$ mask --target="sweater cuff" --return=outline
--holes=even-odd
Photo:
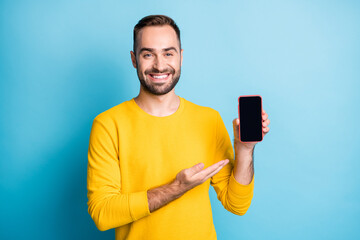
[[[133,220],[134,221],[135,221],[146,216],[150,215],[149,206],[148,207],[147,191],[141,191],[143,192],[139,192],[133,193],[129,195],[129,199],[130,213]]]
[[[253,193],[254,185],[254,174],[251,181],[248,185],[244,185],[240,183],[235,179],[233,171],[232,172],[229,181],[229,188],[233,194],[240,196],[247,196],[252,194]]]

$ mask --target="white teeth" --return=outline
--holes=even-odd
[[[157,75],[153,75],[151,76],[155,79],[163,79],[167,77],[169,75],[161,75],[155,76]]]

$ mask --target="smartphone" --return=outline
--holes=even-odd
[[[243,95],[238,98],[238,108],[240,124],[239,129],[239,138],[241,142],[258,142],[262,141],[263,137],[262,126],[262,97],[259,95]]]

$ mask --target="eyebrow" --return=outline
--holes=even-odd
[[[141,48],[139,52],[140,53],[144,51],[155,52],[155,49],[153,48]],[[161,50],[164,52],[169,51],[171,50],[175,50],[173,51],[177,52],[177,49],[174,47],[168,47],[170,48],[165,48]]]

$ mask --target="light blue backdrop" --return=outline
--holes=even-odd
[[[232,120],[237,114],[237,96],[245,94],[262,94],[264,107],[271,121],[269,134],[255,147],[255,190],[252,205],[245,216],[236,216],[223,209],[211,187],[210,194],[213,206],[214,222],[219,239],[360,239],[360,145],[359,137],[360,99],[360,1],[187,1],[138,1],[124,3],[120,1],[18,1],[2,0],[0,4],[0,104],[1,108],[0,131],[1,154],[0,177],[0,239],[114,239],[114,231],[99,232],[87,212],[86,181],[87,149],[92,120],[99,113],[137,95],[139,86],[135,70],[131,64],[129,52],[132,46],[132,29],[139,19],[148,14],[166,14],[175,19],[181,29],[184,57],[181,79],[177,87],[177,94],[198,104],[212,107],[220,112],[232,137]]]

